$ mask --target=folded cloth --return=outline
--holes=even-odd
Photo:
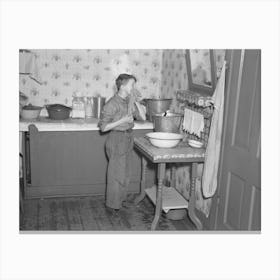
[[[184,112],[183,129],[191,134],[194,134],[198,136],[199,137],[201,136],[200,133],[203,132],[204,126],[204,116],[200,113],[193,111],[187,108],[185,108]]]
[[[186,131],[188,131],[188,133],[191,129],[191,120],[192,118],[191,111],[187,109],[185,109],[184,112],[183,126],[183,130]]]

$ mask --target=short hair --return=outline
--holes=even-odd
[[[137,81],[136,77],[132,75],[123,73],[124,74],[120,74],[117,78],[115,82],[116,82],[116,85],[118,92],[121,86],[126,84],[129,81],[127,80],[134,79],[135,83]]]

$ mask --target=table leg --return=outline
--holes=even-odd
[[[195,194],[195,190],[197,175],[197,167],[198,163],[194,162],[193,164],[192,162],[191,173],[191,179],[190,194],[188,210],[188,214],[191,220],[195,225],[198,230],[202,230],[203,228],[201,221],[200,221],[196,215],[195,210],[195,200],[196,202]]]
[[[147,162],[146,158],[143,156],[142,155],[141,164],[142,162],[141,174],[140,195],[135,199],[134,204],[136,205],[140,202],[145,198],[146,179]]]
[[[151,230],[155,230],[158,224],[162,209],[162,196],[163,182],[165,174],[165,170],[166,164],[164,163],[159,163],[158,166],[157,174],[158,180],[157,186],[156,205],[155,215],[151,226]]]

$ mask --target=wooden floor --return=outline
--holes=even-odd
[[[109,231],[150,231],[150,227],[154,216],[154,206],[147,197],[136,206],[132,203],[136,195],[129,195],[128,200],[128,207],[120,209],[117,214],[109,212],[104,205],[104,197],[100,196],[65,198],[58,198],[38,199],[26,200],[23,202],[24,212],[20,220],[20,230],[25,231],[38,231],[42,230],[47,231]],[[195,230],[194,226],[188,218],[178,221],[173,221],[166,218],[163,214],[160,220],[158,230],[163,231],[180,231]]]

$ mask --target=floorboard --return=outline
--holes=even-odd
[[[54,210],[57,210],[55,211],[54,211],[52,219],[56,220],[55,221],[57,231],[58,230],[64,231],[65,230],[69,230],[70,228],[67,210],[63,208],[66,207],[61,199],[59,199],[54,202],[56,202],[56,206]]]
[[[20,219],[20,229],[23,230],[38,230],[38,201],[36,200],[30,200],[29,203],[24,203],[24,212],[21,216]]]
[[[38,199],[24,200],[23,204],[24,208],[24,212],[20,220],[20,230],[31,231],[41,230],[48,231],[150,231],[151,224],[153,220],[155,208],[151,201],[147,197],[137,205],[134,205],[135,194],[129,194],[126,206],[120,209],[117,213],[113,213],[106,208],[103,196],[76,197],[66,198],[56,198]],[[168,220],[164,214],[161,217],[158,228],[159,231],[180,231],[195,230],[194,226],[188,218],[178,221]]]
[[[80,213],[84,230],[100,230],[100,229],[97,223],[96,219],[93,214],[91,208],[89,201],[89,198],[85,197],[86,198],[82,198],[79,200],[80,208]]]
[[[43,199],[39,199],[38,202],[38,208],[37,206],[38,212],[38,229],[41,230],[55,230],[57,229],[51,227],[53,226],[52,223],[50,209],[50,204],[54,201],[51,201]]]

